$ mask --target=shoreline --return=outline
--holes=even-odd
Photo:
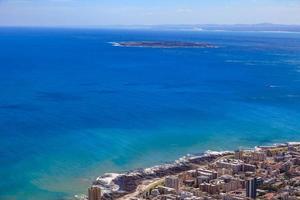
[[[206,165],[222,158],[230,156],[234,156],[235,151],[212,151],[208,150],[203,153],[191,154],[181,157],[175,161],[153,166],[153,167],[137,169],[128,171],[121,173],[106,173],[96,178],[96,180],[92,183],[92,187],[96,186],[100,188],[103,195],[102,199],[106,200],[113,199],[131,199],[141,188],[138,187],[145,186],[154,181],[160,181],[164,177],[174,175],[191,170],[193,170],[198,167]],[[266,145],[256,146],[252,148],[244,148],[243,150],[251,152],[257,151],[266,150],[277,148],[287,148],[291,146],[300,146],[300,142],[286,142],[282,143],[277,143],[270,145]],[[86,200],[88,197],[82,194],[80,195],[75,195],[75,199]]]

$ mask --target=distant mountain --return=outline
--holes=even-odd
[[[231,25],[215,24],[206,24],[184,25],[145,25],[123,26],[110,26],[110,28],[132,29],[149,29],[168,30],[189,30],[202,31],[200,30],[207,31],[274,31],[295,32],[300,32],[300,25],[290,25],[276,24],[266,23],[263,23],[259,24],[235,24]]]

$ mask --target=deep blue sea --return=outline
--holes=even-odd
[[[0,200],[50,200],[67,199],[78,193],[85,193],[88,186],[96,176],[106,172],[116,172],[148,166],[173,160],[188,153],[201,152],[208,149],[215,150],[224,150],[278,142],[300,140],[300,33],[212,32],[201,32],[140,30],[123,30],[32,28],[0,28]],[[113,47],[108,42],[129,41],[149,41],[201,41],[219,45],[218,49],[164,49]]]

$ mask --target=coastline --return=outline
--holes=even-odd
[[[145,189],[146,185],[152,182],[160,182],[163,177],[174,175],[191,170],[193,170],[200,166],[203,166],[216,161],[220,159],[226,158],[234,155],[236,151],[214,151],[208,150],[203,153],[195,154],[189,154],[178,159],[172,162],[154,166],[152,167],[132,170],[121,173],[106,173],[96,178],[96,180],[92,183],[92,187],[96,186],[100,188],[103,195],[102,199],[106,200],[117,199],[132,199],[138,192],[141,188]],[[251,152],[271,149],[278,148],[286,148],[296,146],[300,146],[300,142],[285,142],[283,143],[277,143],[270,145],[265,145],[257,146],[250,148],[246,148],[243,150]],[[88,200],[87,196],[83,194],[73,196],[79,200]]]

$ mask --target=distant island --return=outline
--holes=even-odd
[[[190,42],[172,41],[128,41],[126,42],[112,42],[110,43],[114,46],[125,47],[135,47],[154,48],[218,48],[216,47],[218,46],[203,42]]]

